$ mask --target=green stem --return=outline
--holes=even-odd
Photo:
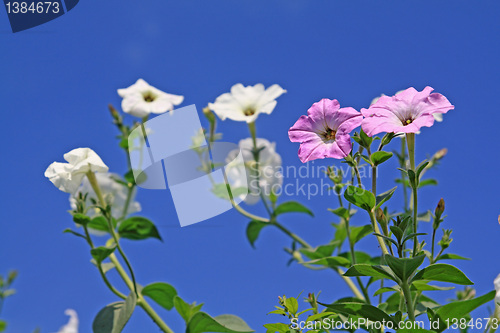
[[[415,164],[415,133],[407,133],[406,136],[408,149],[408,153],[410,162],[410,169],[416,173]],[[412,185],[413,201],[413,232],[416,233],[417,231],[418,205],[417,190],[416,186]],[[418,236],[414,237],[413,256],[414,257],[416,256],[418,241]],[[414,175],[417,177],[419,175]],[[417,181],[418,184],[418,178]]]
[[[147,302],[139,292],[137,303],[151,318],[160,328],[163,332],[168,333],[173,333],[173,331],[160,317],[155,311]],[[125,271],[116,257],[115,254],[111,254],[109,257],[111,261],[115,266],[116,270],[130,290],[134,290],[135,283],[131,280]],[[110,239],[109,244],[114,239]]]
[[[373,212],[370,211],[369,214],[372,225],[373,228],[375,233],[380,234],[382,234],[379,228],[375,217]],[[384,254],[389,254],[387,247],[383,238],[379,236],[376,236],[380,246],[383,253]]]
[[[351,256],[352,265],[356,265],[356,258],[355,253],[354,244],[351,238],[350,229],[349,219],[345,219],[346,229],[346,233],[349,244]],[[368,304],[371,304],[370,298],[367,290],[363,284],[360,277],[359,276],[355,278],[360,288],[363,293],[364,297]]]
[[[413,303],[410,289],[408,283],[405,281],[403,281],[401,286],[405,299],[407,307],[408,316],[411,321],[415,323],[415,317]]]
[[[435,259],[434,255],[435,251],[435,243],[436,229],[433,229],[432,239],[431,250],[431,258],[430,262],[431,266],[433,264]]]
[[[406,176],[404,171],[401,171],[402,182],[404,199],[404,211],[406,212],[408,209],[408,196],[406,182]],[[401,169],[406,169],[406,141],[405,137],[401,137],[401,156],[402,162],[400,165]]]
[[[337,267],[333,268],[340,276],[345,282],[357,298],[362,299],[366,299],[363,295],[359,290],[353,281],[348,277],[344,276],[345,272],[341,269]],[[312,249],[311,245],[310,245],[304,240],[297,235],[293,233],[276,221],[270,223],[275,226],[294,240],[300,244],[305,248]]]
[[[255,162],[256,178],[257,183],[259,187],[259,189],[258,187],[260,197],[264,205],[267,212],[270,216],[272,216],[272,212],[267,202],[267,200],[260,186],[260,174],[259,163],[260,151],[258,150],[257,143],[256,130],[255,121],[253,122],[248,124],[249,130],[252,138],[253,146],[253,154]]]
[[[126,296],[120,292],[111,284],[107,278],[105,273],[102,267],[102,263],[97,261],[96,260],[96,265],[103,280],[106,285],[114,294],[123,299],[126,299]],[[94,245],[91,238],[88,229],[89,228],[85,225],[83,226],[86,238],[86,239],[91,249],[94,249]]]
[[[105,217],[108,223],[109,231],[113,238],[117,248],[119,252],[126,264],[128,268],[132,278],[135,293],[138,295],[135,277],[133,270],[129,261],[127,257],[120,246],[118,237],[116,234],[112,221],[112,217],[106,212]],[[92,187],[98,198],[100,203],[103,207],[105,212],[107,205],[104,199],[98,183],[95,175],[92,171],[87,172],[87,177]]]

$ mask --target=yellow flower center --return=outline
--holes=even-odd
[[[325,140],[329,141],[331,140],[335,140],[336,133],[337,132],[331,129],[328,129],[324,134]]]
[[[146,102],[150,103],[154,101],[157,97],[157,95],[150,91],[148,91],[143,93],[143,97],[145,101]]]
[[[251,116],[255,114],[256,111],[253,107],[249,107],[247,108],[242,112],[246,115],[244,116]]]

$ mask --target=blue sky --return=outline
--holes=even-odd
[[[364,1],[224,1],[109,1],[103,2],[83,1],[69,13],[42,26],[12,35],[5,11],[0,10],[0,73],[4,131],[2,197],[0,244],[0,271],[19,269],[18,294],[9,299],[1,316],[10,322],[10,332],[29,332],[39,325],[43,332],[54,332],[67,320],[63,313],[66,308],[74,308],[80,315],[82,333],[90,331],[92,319],[101,307],[116,300],[100,280],[90,261],[85,242],[60,232],[71,225],[67,195],[58,191],[42,174],[48,165],[75,147],[92,147],[115,172],[125,172],[125,157],[118,147],[106,105],[111,103],[118,107],[120,100],[115,89],[127,87],[141,77],[164,91],[185,96],[184,105],[196,104],[199,110],[235,84],[278,83],[287,90],[272,115],[258,117],[258,135],[275,142],[285,165],[301,165],[296,154],[299,145],[288,142],[287,130],[310,105],[322,98],[337,98],[343,106],[366,107],[375,96],[413,86],[420,90],[429,84],[447,97],[457,108],[445,115],[445,121],[423,131],[417,139],[418,160],[446,146],[450,152],[432,175],[439,179],[439,186],[422,190],[421,208],[433,209],[440,197],[446,198],[446,227],[454,229],[451,252],[472,258],[471,262],[456,262],[476,284],[479,295],[492,290],[492,280],[500,273],[498,208],[498,139],[499,47],[498,2],[442,1],[438,2]],[[174,285],[183,299],[206,303],[204,310],[213,315],[231,313],[241,316],[259,333],[263,324],[281,319],[266,315],[277,302],[277,296],[322,291],[326,302],[349,294],[341,280],[330,271],[313,272],[297,265],[286,267],[287,255],[282,249],[291,243],[276,230],[265,230],[253,251],[245,237],[246,220],[233,210],[194,227],[179,228],[169,191],[142,191],[137,195],[145,215],[157,223],[165,243],[152,240],[138,243],[123,241],[142,284],[162,280]],[[317,218],[289,214],[283,223],[314,245],[326,244],[331,238],[333,217],[326,209],[336,207],[335,197],[321,196],[307,203]],[[227,141],[235,142],[247,137],[245,124],[226,121],[219,126]],[[139,309],[124,332],[156,331],[153,325]],[[394,160],[381,169],[380,190],[392,188]],[[159,311],[176,331],[182,331],[183,322],[176,313]],[[373,242],[367,241],[361,247],[373,249]],[[318,161],[313,165],[327,165],[335,161]],[[357,223],[367,223],[361,216]]]

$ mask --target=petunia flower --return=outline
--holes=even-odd
[[[370,137],[381,132],[406,133],[418,133],[421,127],[429,127],[433,125],[435,120],[435,115],[444,114],[455,107],[442,95],[438,93],[432,93],[433,88],[427,86],[423,91],[419,92],[412,87],[398,93],[392,97],[386,96],[382,96],[367,109],[362,109],[361,112],[365,118],[362,123],[362,128]]]
[[[494,284],[496,292],[495,302],[500,303],[500,276],[499,274],[495,280],[494,279]]]
[[[287,91],[275,84],[265,89],[262,84],[257,84],[253,86],[244,86],[240,83],[233,85],[230,93],[226,93],[219,96],[214,103],[209,103],[209,108],[222,120],[228,118],[235,121],[246,121],[248,124],[254,122],[260,113],[271,114],[277,103],[276,99]]]
[[[114,179],[120,179],[119,174],[109,173],[97,173],[96,178],[102,193],[105,199],[111,206],[111,215],[118,220],[122,216],[124,207],[127,201],[128,189],[125,185],[119,183]],[[71,208],[76,209],[77,198],[80,193],[84,194],[88,193],[86,206],[91,206],[90,198],[96,198],[96,195],[90,183],[87,178],[84,178],[82,184],[74,194],[71,194],[69,199]],[[127,214],[130,214],[141,211],[141,207],[140,203],[135,201],[136,189],[134,189],[129,200],[129,204]],[[86,213],[91,217],[96,215],[96,211],[90,211]]]
[[[59,190],[69,193],[75,193],[82,182],[87,172],[107,172],[108,168],[97,154],[91,148],[78,148],[64,154],[64,158],[68,163],[53,162],[46,170],[44,174]]]
[[[243,185],[248,185],[248,194],[240,197],[249,205],[257,203],[260,199],[260,195],[261,191],[268,198],[272,190],[278,191],[283,181],[283,177],[281,171],[282,161],[281,156],[275,151],[275,143],[272,143],[265,139],[259,138],[256,139],[257,146],[260,150],[258,168],[257,170],[253,154],[253,144],[252,137],[239,141],[239,148],[229,152],[226,161],[229,162],[235,160],[236,156],[241,152],[245,164],[247,184],[238,184],[245,177],[241,175],[242,169],[237,166],[227,168],[228,178],[232,180],[232,186],[236,188]]]
[[[291,127],[288,133],[291,141],[301,143],[298,154],[300,159],[303,163],[316,159],[331,158],[341,159],[347,156],[352,150],[352,145],[349,133],[361,124],[363,118],[360,112],[351,107],[341,108],[337,100],[324,99],[312,105],[308,110],[308,116],[301,116],[297,122]]]
[[[138,79],[136,83],[127,88],[117,90],[118,94],[123,98],[121,106],[124,112],[140,118],[143,118],[151,113],[158,114],[173,110],[173,107],[182,103],[184,99],[184,96],[175,95],[166,93],[150,85],[142,79]]]
[[[67,324],[60,328],[60,330],[56,333],[78,333],[78,328],[79,322],[78,317],[76,311],[75,311],[71,309],[67,309],[65,312],[66,315],[71,317],[70,318]]]

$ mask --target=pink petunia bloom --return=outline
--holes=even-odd
[[[364,118],[361,126],[364,132],[371,136],[381,132],[406,133],[417,133],[421,127],[429,127],[433,125],[435,120],[434,114],[443,114],[455,107],[442,95],[438,93],[431,93],[434,89],[428,86],[423,91],[419,92],[412,87],[398,93],[392,97],[386,96],[382,96],[373,104],[367,109],[362,109],[361,112],[365,118]]]
[[[301,143],[298,153],[300,159],[303,163],[317,159],[332,158],[341,159],[347,156],[352,150],[352,145],[349,133],[361,124],[363,118],[360,112],[351,107],[341,108],[337,100],[324,99],[312,105],[308,110],[308,116],[301,116],[297,122],[291,127],[288,133],[291,141]]]

